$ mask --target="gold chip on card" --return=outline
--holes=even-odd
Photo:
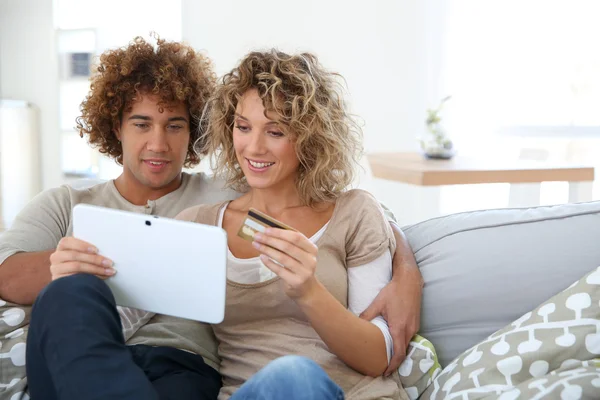
[[[238,232],[238,236],[249,241],[254,241],[254,235],[258,232],[263,232],[270,227],[295,231],[295,229],[263,213],[255,209],[251,208],[248,212],[243,224]]]

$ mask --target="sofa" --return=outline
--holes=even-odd
[[[600,265],[600,201],[520,209],[503,209],[466,212],[432,219],[404,228],[425,282],[423,297],[420,335],[433,342],[444,376],[428,380],[429,388],[421,398],[548,398],[600,398],[600,363],[596,357],[600,350],[600,279],[593,287],[582,281],[575,285],[578,280],[594,272]],[[588,382],[578,395],[561,394],[562,384],[557,384],[554,389],[533,390],[515,397],[508,396],[509,388],[520,382],[527,386],[557,380],[560,373],[567,374],[577,368],[587,371]],[[477,369],[465,370],[475,358],[486,359],[486,349],[476,345],[487,340],[490,349],[499,354]],[[588,307],[577,315],[577,310],[559,313],[567,295],[566,306],[576,308],[578,296],[591,297]],[[586,345],[593,339],[592,354],[582,344],[584,339]],[[565,337],[575,342],[571,347],[563,346]],[[488,391],[482,389],[484,378],[488,379]],[[510,352],[506,348],[511,341],[517,341]],[[514,373],[506,384],[506,370]],[[578,317],[586,321],[584,326],[574,320]]]
[[[439,364],[425,363],[427,391],[415,395],[424,398],[534,398],[515,396],[518,384],[530,385],[544,395],[538,398],[560,398],[565,393],[573,398],[586,397],[591,390],[592,398],[600,398],[600,363],[586,350],[583,354],[550,344],[551,360],[542,362],[539,355],[522,344],[536,344],[538,339],[531,340],[532,330],[522,329],[535,316],[551,322],[557,305],[543,304],[556,296],[570,296],[565,303],[567,308],[574,303],[569,299],[574,298],[567,290],[579,290],[573,283],[594,272],[600,264],[600,201],[522,209],[503,209],[468,212],[435,218],[404,228],[425,281],[420,334],[434,344]],[[6,374],[15,372],[15,366],[11,364],[11,346],[22,346],[24,336],[13,333],[27,326],[27,317],[15,325],[15,315],[24,308],[0,302],[0,399],[18,400],[27,397],[22,392],[24,381],[12,381]],[[493,353],[504,351],[510,335],[505,329],[521,329],[525,336],[517,351],[528,350],[529,362],[522,356],[512,357],[520,366],[502,359],[472,371],[466,376],[460,373],[462,368],[482,359],[479,343],[488,340]],[[596,339],[590,331],[600,333],[599,297],[594,285],[582,290],[593,295],[593,302],[584,310],[575,311],[578,317],[592,322],[585,326],[586,344],[589,338]],[[579,392],[559,374],[585,370],[586,383]],[[488,385],[488,391],[483,391],[481,383],[490,370],[509,382]],[[559,391],[548,391],[543,382],[550,382],[554,371]],[[562,324],[552,341],[563,344],[563,329]],[[463,390],[464,397],[455,394],[455,389]],[[474,387],[460,389],[463,383]]]

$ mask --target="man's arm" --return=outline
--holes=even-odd
[[[423,284],[423,280],[415,260],[413,252],[403,232],[396,224],[392,214],[386,208],[385,210],[396,240],[396,251],[393,258],[393,275],[392,280],[379,294],[370,306],[361,314],[361,318],[371,320],[381,314],[387,322],[394,342],[394,354],[384,374],[388,375],[398,368],[406,356],[406,350],[411,339],[418,331],[420,324],[421,303]]]
[[[418,285],[422,289],[424,283],[411,247],[400,227],[395,222],[390,222],[396,241],[396,251],[393,260],[393,280],[409,279]]]
[[[7,301],[24,305],[32,304],[37,295],[50,280],[50,256],[56,247],[61,238],[65,235],[70,219],[71,210],[69,193],[67,187],[61,187],[44,192],[35,197],[17,216],[10,229],[0,235],[0,298]]]
[[[50,256],[55,250],[47,250],[47,251],[24,253],[17,253],[7,258],[0,266],[0,298],[13,303],[24,305],[28,305],[32,304],[39,293],[51,280],[50,265]]]

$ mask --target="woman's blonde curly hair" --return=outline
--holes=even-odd
[[[196,147],[198,154],[212,154],[214,172],[225,177],[230,187],[243,192],[249,188],[236,156],[233,144],[233,130],[236,107],[242,96],[250,89],[257,89],[266,111],[274,113],[280,126],[292,140],[300,163],[297,187],[303,203],[310,206],[336,199],[352,183],[362,150],[362,131],[347,111],[339,75],[328,71],[321,66],[316,56],[309,53],[290,55],[273,49],[269,51],[249,53],[236,68],[224,76],[214,95],[209,102],[203,118],[205,130]]]

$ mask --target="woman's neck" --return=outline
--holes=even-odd
[[[295,184],[285,187],[261,189],[257,188],[252,188],[243,196],[239,200],[240,207],[244,209],[254,208],[271,215],[279,215],[286,210],[303,206],[303,204]]]

